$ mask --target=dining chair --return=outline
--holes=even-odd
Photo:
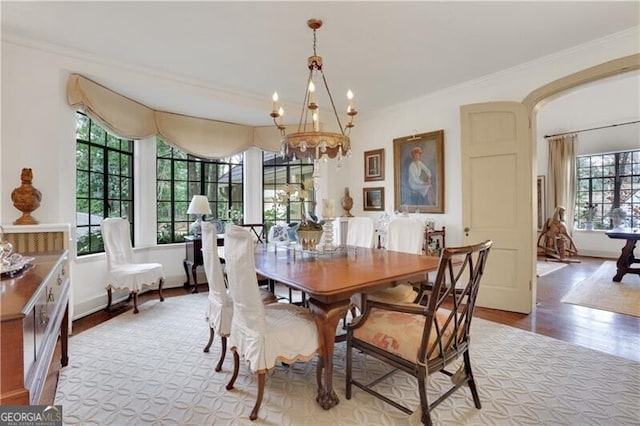
[[[351,246],[371,248],[374,247],[374,223],[372,219],[368,217],[353,217],[348,221],[346,245]]]
[[[455,248],[445,248],[441,255],[433,290],[425,305],[405,303],[395,304],[381,303],[370,299],[366,300],[362,315],[347,327],[346,398],[351,399],[353,386],[360,388],[408,414],[414,411],[372,387],[399,370],[417,378],[422,424],[432,425],[430,411],[463,385],[468,384],[476,408],[480,410],[481,404],[471,366],[469,351],[469,338],[476,298],[487,257],[493,242],[489,240],[479,244]],[[373,357],[389,365],[392,369],[379,378],[363,377],[356,380],[353,376],[353,363],[354,353]],[[429,404],[426,388],[429,377],[438,371],[450,377],[453,384],[433,402]],[[461,356],[464,360],[454,372],[445,369]]]
[[[110,309],[112,301],[112,289],[129,291],[128,303],[133,297],[134,307],[134,314],[138,314],[138,293],[145,288],[149,288],[158,283],[158,291],[160,302],[164,301],[162,290],[164,279],[163,265],[159,263],[134,263],[129,220],[122,218],[106,218],[101,223],[101,232],[104,244],[107,263],[107,279],[106,287],[108,299],[106,310]]]
[[[387,227],[387,234],[386,249],[390,251],[396,251],[417,254],[422,254],[424,239],[424,227],[423,223],[414,218],[407,216],[398,216],[391,220]],[[426,281],[427,275],[422,276],[418,276],[405,282],[399,283],[392,287],[385,288],[369,294],[366,296],[375,300],[388,303],[415,302],[419,300],[421,296],[420,291],[416,291],[416,287],[418,288]]]
[[[226,284],[226,280],[218,250],[217,241],[218,231],[213,223],[203,222],[201,227],[202,235],[202,246],[203,262],[209,288],[206,317],[210,330],[209,339],[203,351],[209,353],[216,331],[221,339],[221,353],[219,361],[215,368],[216,373],[221,370],[226,355],[227,339],[231,330],[231,323],[233,319],[233,303]],[[276,296],[272,293],[261,288],[260,293],[262,303],[268,304],[277,302]]]
[[[296,361],[307,361],[312,360],[318,349],[318,332],[313,318],[307,309],[292,304],[278,303],[263,305],[260,300],[255,270],[254,247],[252,237],[246,229],[233,225],[228,225],[225,234],[225,254],[228,283],[233,302],[234,313],[229,340],[234,359],[234,372],[225,389],[232,390],[238,375],[240,355],[248,362],[251,371],[258,374],[258,392],[255,404],[250,415],[251,420],[256,420],[263,397],[267,371],[275,366],[277,361],[290,364]]]
[[[227,339],[231,330],[231,324],[233,317],[233,305],[226,286],[222,267],[218,252],[217,241],[217,230],[214,224],[207,222],[203,222],[201,227],[202,235],[202,248],[203,262],[209,288],[208,299],[208,303],[206,315],[210,330],[209,340],[203,351],[208,353],[213,341],[216,331],[221,339],[221,353],[219,361],[215,368],[216,373],[220,371],[226,355]]]

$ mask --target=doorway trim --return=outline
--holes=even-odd
[[[522,102],[528,112],[530,127],[530,138],[529,145],[532,161],[536,160],[537,127],[537,123],[536,119],[538,110],[547,103],[562,95],[569,90],[587,84],[610,77],[634,71],[640,70],[640,53],[638,53],[608,61],[582,70],[553,81],[534,90],[525,97]],[[534,272],[532,282],[532,307],[534,310],[537,298],[537,278]],[[537,249],[535,246],[536,238],[533,238],[534,245],[532,254],[537,255]],[[536,170],[534,163],[533,170]]]
[[[538,108],[557,97],[567,90],[586,84],[609,77],[640,69],[640,53],[616,59],[582,70],[558,79],[536,89],[526,96],[522,102],[528,110],[532,123]],[[532,126],[532,145],[535,141],[535,126]]]

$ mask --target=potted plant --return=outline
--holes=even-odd
[[[614,228],[615,229],[621,228],[623,223],[626,218],[626,213],[622,208],[618,207],[619,208],[614,208],[610,211],[608,215],[612,220]]]
[[[277,202],[283,204],[289,201],[290,198],[296,198],[301,201],[301,221],[297,228],[298,240],[304,250],[313,250],[320,241],[323,231],[322,225],[324,224],[324,221],[320,221],[315,214],[308,212],[306,205],[309,194],[308,189],[313,187],[313,180],[307,180],[301,184],[299,189],[292,185],[286,184],[283,191],[280,191],[276,196]]]
[[[587,203],[584,212],[585,225],[585,229],[589,230],[593,230],[593,220],[595,216],[598,204],[595,204]]]

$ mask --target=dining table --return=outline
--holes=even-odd
[[[320,406],[327,410],[339,403],[339,399],[333,388],[333,359],[337,328],[341,319],[345,317],[350,305],[351,296],[358,294],[365,294],[396,284],[413,277],[437,270],[439,257],[391,251],[382,249],[355,247],[338,247],[333,250],[319,251],[302,250],[294,246],[266,244],[257,246],[255,251],[256,271],[260,274],[296,290],[304,292],[308,299],[308,307],[316,323],[319,333],[319,344],[316,377],[318,389],[316,400]]]
[[[640,229],[636,228],[615,228],[605,233],[610,239],[616,239],[627,240],[616,263],[617,267],[616,275],[612,278],[614,282],[620,282],[625,274],[635,274],[640,275],[640,267],[633,267],[638,264],[638,260],[634,256],[634,250],[638,241],[640,238]]]

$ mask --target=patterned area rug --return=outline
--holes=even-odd
[[[620,282],[614,282],[612,278],[616,275],[617,269],[616,262],[612,261],[605,261],[593,275],[574,285],[568,293],[562,298],[562,302],[567,303],[640,317],[640,276],[635,274],[625,274]]]
[[[565,263],[556,262],[548,261],[542,261],[538,260],[536,265],[537,277],[541,277],[545,275],[549,274],[563,268],[568,265]]]
[[[218,359],[220,344],[217,336],[210,353],[202,353],[208,337],[208,328],[204,318],[207,296],[203,293],[144,303],[135,317],[130,311],[71,338],[69,343],[70,365],[61,370],[55,403],[63,405],[64,424],[126,425],[141,424],[183,425],[418,425],[419,415],[409,416],[354,387],[352,400],[345,399],[344,368],[344,343],[336,344],[334,385],[341,403],[326,412],[315,401],[315,363],[297,363],[288,368],[277,367],[269,372],[262,406],[256,423],[247,419],[256,397],[257,381],[243,362],[234,391],[224,390],[232,369],[232,358],[228,354],[221,373],[212,370]],[[483,409],[475,409],[468,388],[462,388],[431,412],[436,425],[640,425],[636,403],[640,400],[640,364],[543,336],[475,318],[472,328],[472,361]],[[418,405],[416,382],[401,372],[381,386],[396,399],[414,407]],[[370,375],[385,369],[378,361],[359,354],[354,357],[355,375]],[[447,384],[447,378],[439,373],[430,379],[429,396],[434,399],[433,391]]]

